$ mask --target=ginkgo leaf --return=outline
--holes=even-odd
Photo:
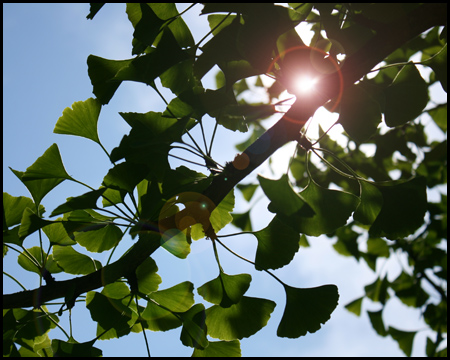
[[[207,348],[202,350],[200,349],[195,349],[192,355],[194,357],[240,357],[241,355],[240,343],[239,340],[234,340],[232,341],[209,341],[209,344]]]
[[[158,290],[158,286],[162,281],[161,277],[157,274],[158,268],[155,261],[149,257],[140,264],[137,268],[135,273],[137,278],[138,286],[139,291],[145,294],[149,294],[154,292]]]
[[[54,245],[53,248],[53,258],[58,264],[67,273],[77,275],[85,275],[93,272],[100,269],[102,266],[100,262],[86,255],[80,253],[74,250],[72,246],[64,246]]]
[[[96,203],[99,197],[105,192],[106,188],[102,188],[100,189],[91,191],[79,196],[75,197],[69,197],[66,203],[60,205],[55,209],[53,211],[50,216],[54,216],[76,210],[93,209],[97,209]]]
[[[257,332],[266,325],[277,303],[270,300],[243,296],[239,303],[235,304],[228,308],[224,308],[218,305],[214,305],[206,310],[206,322],[208,333],[211,337],[229,341],[250,336]]]
[[[104,340],[114,338],[118,338],[129,334],[130,330],[136,319],[133,319],[133,317],[137,318],[137,314],[135,314],[129,305],[129,298],[117,299],[110,298],[101,293],[90,291],[86,294],[86,306],[90,312],[92,319],[98,323],[97,330],[97,335]],[[108,332],[104,333],[105,329]],[[127,285],[121,284],[125,287]]]
[[[229,275],[223,272],[220,272],[219,276],[201,286],[197,289],[198,293],[207,301],[225,308],[230,306],[239,302],[242,297],[249,287],[251,280],[251,276],[247,274]]]
[[[258,241],[258,245],[255,260],[255,266],[257,270],[268,269],[276,269],[287,265],[293,258],[299,247],[300,236],[298,232],[282,222],[276,215],[265,229],[253,232]]]
[[[311,217],[314,213],[311,208],[303,198],[301,194],[297,194],[291,186],[288,178],[285,174],[278,180],[271,180],[258,175],[258,179],[263,190],[266,195],[271,201],[269,205],[269,211],[283,214],[287,216],[294,215],[302,215]]]
[[[399,72],[391,85],[385,91],[386,98],[385,113],[385,121],[387,126],[392,127],[404,125],[406,123],[413,120],[420,115],[427,104],[429,99],[428,90],[428,85],[422,77],[415,65],[407,64]]]
[[[103,351],[93,346],[93,345],[97,339],[92,340],[87,342],[80,343],[76,342],[64,341],[56,339],[53,339],[51,343],[51,348],[53,352],[53,356],[58,357],[101,357]]]
[[[182,318],[183,326],[180,337],[181,342],[186,346],[203,349],[207,348],[209,343],[206,336],[205,309],[203,304],[196,304],[186,312],[177,314]]]
[[[421,226],[423,225],[423,221],[427,208],[427,204],[426,181],[425,177],[418,176],[404,182],[389,182],[377,184],[377,188],[381,193],[383,197],[383,205],[376,219],[373,223],[369,231],[370,237],[380,237],[384,236],[392,240],[405,237],[411,234]]]
[[[68,108],[64,109],[63,114],[58,120],[54,129],[54,133],[62,134],[66,134],[84,137],[100,144],[97,128],[97,124],[101,109],[101,104],[99,100],[92,98],[90,98],[84,101],[80,101],[73,103],[72,108]]]
[[[20,180],[27,188],[29,191],[36,204],[40,204],[45,195],[62,182],[65,180],[61,178],[43,179],[31,180],[23,179],[24,172],[19,171],[15,170],[10,167],[10,169]]]
[[[376,186],[368,182],[364,181],[359,181],[360,189],[360,198],[361,200],[353,216],[354,220],[358,221],[365,225],[370,225],[374,222],[378,215],[381,210],[383,203],[383,197],[381,193]]]
[[[285,310],[277,331],[277,335],[281,337],[296,338],[306,335],[308,333],[313,333],[321,328],[321,324],[325,324],[330,318],[331,314],[337,306],[339,295],[336,285],[325,285],[313,288],[295,288],[284,284],[287,298]]]
[[[308,185],[300,194],[316,214],[312,217],[303,217],[298,220],[296,230],[307,235],[318,236],[322,234],[327,234],[332,232],[340,227],[345,225],[348,219],[357,207],[360,201],[358,197],[344,191],[332,190],[324,188],[316,184],[312,179]]]
[[[23,180],[50,179],[63,179],[74,180],[66,171],[62,162],[61,156],[57,145],[53,144],[46,150],[44,154],[35,161],[31,166],[27,168],[26,172],[22,176]]]
[[[154,302],[148,300],[145,310],[141,314],[142,318],[146,320],[147,328],[153,331],[165,331],[173,329],[178,327],[182,325],[181,319],[175,314],[159,306]]]
[[[185,281],[170,288],[151,293],[149,296],[151,298],[161,305],[173,312],[184,312],[190,309],[194,302],[193,285],[190,281]]]
[[[86,249],[91,252],[95,252],[99,253],[111,249],[119,243],[123,236],[123,233],[120,228],[112,224],[106,224],[105,226],[101,226],[98,228],[93,227],[92,230],[84,230],[81,232],[75,232],[75,241]]]

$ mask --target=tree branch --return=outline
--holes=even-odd
[[[347,58],[342,68],[343,85],[336,74],[330,75],[326,80],[322,91],[324,95],[303,103],[296,102],[286,114],[271,128],[239,155],[247,166],[236,166],[229,164],[223,172],[215,177],[210,186],[204,191],[204,195],[211,199],[214,204],[218,204],[237,184],[266,160],[278,149],[290,141],[298,141],[299,133],[304,124],[314,113],[318,108],[337,95],[342,88],[350,86],[361,78],[392,52],[410,40],[432,27],[446,24],[447,18],[447,5],[443,4],[424,4],[412,11],[404,20],[388,24],[381,30],[362,48],[356,53]],[[3,308],[37,307],[46,302],[55,299],[65,297],[69,307],[75,301],[76,297],[86,292],[102,287],[130,274],[148,257],[160,247],[159,233],[139,235],[137,243],[119,260],[93,273],[80,277],[63,281],[57,281],[36,289],[3,295]]]

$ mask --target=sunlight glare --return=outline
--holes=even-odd
[[[309,77],[310,76],[301,76],[296,80],[295,87],[300,93],[302,93],[306,94],[314,89],[317,82],[317,79]]]

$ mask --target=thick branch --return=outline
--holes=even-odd
[[[248,158],[248,162],[245,168],[229,165],[225,171],[214,178],[210,186],[205,190],[204,195],[211,199],[217,205],[239,182],[260,165],[278,149],[288,142],[297,140],[302,126],[319,107],[339,93],[340,89],[338,76],[334,73],[325,82],[326,86],[323,90],[324,96],[312,100],[306,103],[295,103],[283,118],[245,150],[244,155],[240,155]],[[66,297],[66,301],[72,301],[79,295],[106,285],[126,276],[135,270],[138,265],[160,247],[159,236],[143,235],[128,253],[114,263],[85,276],[63,281],[56,281],[51,284],[32,290],[3,295],[3,308],[37,307],[43,303],[57,298]],[[411,39],[432,27],[446,24],[447,18],[447,8],[445,3],[441,4],[425,4],[412,11],[405,20],[386,25],[384,29],[380,31],[361,49],[356,53],[348,57],[342,69],[344,87],[350,86],[361,78],[392,52]]]

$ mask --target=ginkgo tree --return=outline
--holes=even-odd
[[[365,287],[365,295],[344,306],[359,316],[364,297],[384,305],[393,295],[407,305],[422,310],[424,320],[436,336],[427,339],[426,354],[432,356],[447,354],[442,345],[447,333],[446,282],[446,194],[440,193],[441,202],[429,202],[426,191],[446,183],[446,142],[428,142],[420,117],[426,112],[442,131],[446,132],[446,103],[429,103],[429,87],[438,82],[447,91],[447,59],[446,4],[215,4],[203,4],[201,14],[207,16],[211,31],[196,44],[175,4],[127,4],[126,13],[133,27],[132,58],[117,61],[90,54],[86,62],[95,97],[73,103],[56,122],[54,133],[83,137],[97,143],[112,165],[101,184],[89,185],[67,174],[57,144],[53,144],[24,171],[10,169],[30,192],[31,197],[3,195],[3,256],[14,256],[10,249],[18,250],[18,265],[39,277],[46,285],[3,296],[4,355],[101,356],[101,350],[94,346],[96,341],[126,336],[132,332],[159,331],[180,328],[181,344],[193,348],[193,356],[240,356],[240,340],[253,335],[266,325],[276,305],[285,308],[276,335],[292,339],[318,331],[330,318],[339,301],[338,287],[330,283],[308,288],[286,283],[272,271],[288,265],[300,248],[322,234],[335,238],[334,248],[340,254],[364,261],[376,272],[378,259],[400,252],[407,255],[412,271],[403,271],[393,282],[384,277]],[[122,82],[131,81],[148,85],[163,98],[156,81],[173,93],[163,112],[119,113],[132,130],[109,152],[98,137],[97,124],[103,106],[109,103]],[[286,304],[246,295],[253,277],[222,268],[217,247],[229,248],[221,230],[230,223],[255,237],[257,244],[253,260],[234,254],[278,281],[286,294]],[[185,281],[169,288],[159,289],[162,280],[152,254],[163,249],[182,260],[188,257],[195,240],[210,242],[219,269],[204,285]],[[50,330],[58,326],[59,319],[83,301],[97,329],[96,338],[79,344],[71,333],[66,340],[52,339]],[[290,141],[298,144],[287,173],[276,179],[258,176],[256,184],[241,182],[276,151]],[[269,201],[268,210],[275,215],[263,229],[254,230],[248,213],[233,213],[237,188],[248,202],[259,186]],[[334,141],[321,128],[317,141],[307,137],[308,121],[320,106],[340,115],[338,121],[349,139],[345,148]],[[218,126],[233,132],[250,132],[250,136],[225,165],[217,162],[208,149]],[[376,333],[394,338],[406,355],[410,355],[415,333],[384,326],[382,310],[368,313]],[[46,216],[43,198],[65,180],[87,187],[86,193],[68,198]],[[126,235],[135,241],[118,260],[103,264],[79,251],[80,246],[90,253],[114,252]],[[172,168],[169,161],[175,148],[199,158],[207,174],[194,170],[188,157],[185,165]],[[256,86],[266,88],[268,102],[250,103],[242,95],[256,76]],[[311,24],[312,43],[305,45],[295,29],[302,22]],[[219,69],[215,89],[204,88],[201,80],[216,65]],[[215,119],[212,138],[206,140],[203,129],[205,118]],[[360,149],[363,144],[375,144],[376,153],[372,158]],[[28,249],[23,245],[24,239],[38,235],[41,240]],[[432,70],[428,82],[418,69],[419,64]],[[103,4],[92,4],[88,19],[93,19]],[[273,115],[280,119],[266,130],[264,120]],[[285,90],[296,99],[286,107]],[[58,281],[58,274],[82,275]],[[261,76],[271,78],[271,86],[264,87]],[[194,129],[200,129],[204,139],[194,139]],[[205,302],[194,303],[194,290]],[[392,170],[400,170],[401,176],[393,181]],[[298,78],[309,81],[298,89]],[[57,307],[49,301],[63,299]],[[420,62],[410,60],[419,52]],[[362,240],[367,244],[365,250],[358,245]]]

